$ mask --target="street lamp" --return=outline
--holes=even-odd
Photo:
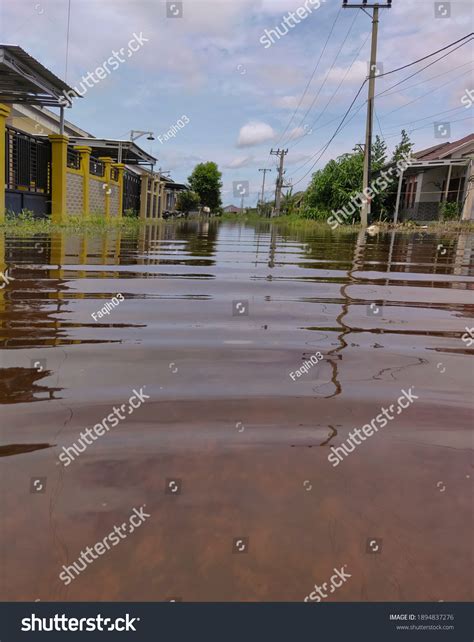
[[[154,141],[155,137],[152,131],[130,130],[130,136],[129,140],[132,142],[143,136],[147,135],[147,140]],[[122,161],[122,145],[119,141],[118,158],[118,162],[121,163]]]
[[[152,141],[156,139],[155,138],[153,132],[150,131],[132,130],[130,132],[130,141],[133,141],[132,142],[141,137],[148,134],[147,139]]]

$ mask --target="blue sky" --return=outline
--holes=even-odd
[[[260,167],[272,167],[266,196],[270,198],[275,176],[275,157],[268,156],[271,146],[289,147],[286,178],[293,180],[295,191],[306,187],[311,176],[312,156],[326,144],[367,73],[370,41],[370,19],[360,10],[341,10],[341,0],[327,0],[319,6],[306,0],[310,12],[267,48],[260,40],[266,31],[281,25],[287,13],[305,7],[305,0],[243,0],[183,1],[181,18],[167,17],[166,2],[134,0],[71,0],[71,13],[67,81],[73,87],[122,47],[126,49],[134,33],[146,38],[140,49],[94,86],[67,111],[67,118],[98,137],[127,138],[131,129],[153,130],[157,137],[168,131],[185,114],[190,122],[168,140],[151,142],[141,139],[140,144],[159,159],[156,166],[169,171],[176,180],[185,181],[197,162],[214,160],[223,173],[223,202],[239,204],[233,193],[233,181],[249,180],[250,192],[247,204],[255,203],[261,184]],[[452,130],[447,140],[455,140],[473,131],[473,110],[460,103],[466,89],[473,89],[471,42],[376,100],[376,134],[382,132],[391,150],[396,143],[402,126],[411,131],[416,150],[436,144],[433,122],[448,121]],[[449,17],[437,17],[433,0],[393,0],[393,8],[380,11],[378,58],[385,72],[421,57],[472,31],[474,3],[460,1],[444,2]],[[1,41],[21,46],[60,77],[65,78],[68,0],[0,0]],[[314,169],[364,140],[365,110],[365,105],[338,135]],[[423,66],[419,65],[377,80],[376,92],[383,91]],[[281,139],[319,57],[320,61],[298,112]],[[354,107],[363,104],[367,96],[364,88]],[[323,55],[322,50],[332,27],[333,31]]]

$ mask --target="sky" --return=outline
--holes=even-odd
[[[285,180],[292,183],[295,192],[306,188],[314,171],[364,141],[367,85],[363,88],[345,124],[314,166],[368,73],[371,20],[361,9],[342,9],[340,0],[185,0],[181,3],[150,0],[71,0],[68,43],[68,0],[0,0],[0,41],[5,44],[18,44],[71,86],[81,89],[81,78],[91,72],[95,74],[81,99],[75,100],[65,117],[97,137],[127,139],[131,130],[153,130],[156,140],[139,139],[138,144],[158,158],[156,167],[169,172],[176,181],[186,181],[197,162],[216,161],[223,175],[223,203],[241,205],[236,185],[248,180],[249,192],[244,204],[254,205],[261,189],[262,168],[273,169],[267,176],[266,198],[273,198],[277,157],[270,155],[270,148],[287,148]],[[391,152],[399,140],[402,127],[408,130],[417,150],[445,141],[458,139],[474,131],[471,108],[465,92],[473,90],[472,41],[391,90],[390,88],[442,55],[376,80],[376,93],[387,92],[375,100],[375,133],[384,137]],[[473,31],[474,5],[472,1],[393,0],[391,9],[380,9],[378,52],[379,73],[386,73],[435,51]],[[106,63],[107,71],[96,72],[115,52],[114,63]]]

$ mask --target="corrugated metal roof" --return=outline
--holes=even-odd
[[[9,103],[25,103],[55,106],[61,106],[60,98],[64,96],[67,91],[70,97],[81,97],[78,93],[39,62],[18,45],[0,44],[0,102]]]
[[[436,160],[445,158],[459,148],[460,148],[472,141],[474,141],[474,134],[470,134],[465,137],[451,143],[447,140],[446,142],[421,151],[415,154],[415,157],[419,160]]]

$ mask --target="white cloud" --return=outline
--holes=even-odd
[[[250,121],[240,129],[237,145],[239,147],[244,147],[257,145],[274,139],[275,133],[272,127],[266,123],[259,121]]]
[[[367,76],[367,61],[356,60],[348,72],[347,67],[335,67],[328,72],[328,81],[339,82],[343,80],[347,83],[361,83]]]
[[[247,156],[243,157],[241,156],[233,159],[223,166],[226,168],[231,169],[235,169],[248,166],[254,161],[254,156]]]

